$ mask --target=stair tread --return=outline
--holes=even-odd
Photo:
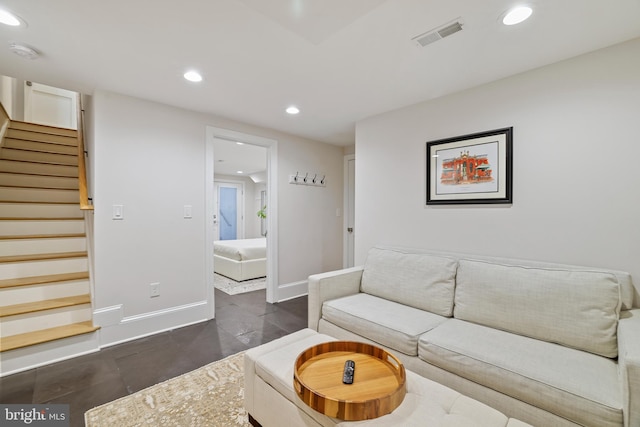
[[[83,217],[0,217],[0,221],[84,221]]]
[[[44,150],[34,149],[26,147],[17,147],[10,145],[3,147],[8,150],[24,151],[31,152],[47,154],[52,154],[56,155],[65,156],[77,157],[79,155],[76,153],[71,153],[59,152]],[[49,144],[41,141],[28,141],[31,142],[37,142],[41,144]],[[54,145],[54,143],[48,143]]]
[[[62,145],[71,146],[77,146],[77,135],[63,135],[46,132],[39,130],[18,129],[9,127],[6,133],[6,138],[16,141],[21,141],[38,142]]]
[[[59,259],[74,258],[87,257],[87,251],[78,251],[76,252],[66,252],[54,253],[38,254],[22,255],[4,256],[0,257],[0,263],[22,262],[31,261],[39,261]]]
[[[0,352],[7,351],[42,343],[93,332],[101,328],[98,326],[94,326],[91,321],[86,321],[58,327],[52,328],[0,338]]]
[[[48,153],[71,154],[77,155],[77,145],[72,145],[59,142],[40,139],[33,139],[17,137],[5,137],[4,141],[5,147],[24,150]]]
[[[77,136],[77,129],[65,128],[59,127],[17,120],[11,120],[8,128],[19,130],[24,130],[66,136]],[[38,129],[37,131],[32,129]]]
[[[24,189],[47,190],[60,190],[75,191],[79,191],[79,187],[72,188],[60,186],[52,186],[34,185],[30,186],[22,185],[13,185],[5,183],[1,186],[5,188],[20,189]]]
[[[4,317],[22,314],[30,313],[78,305],[89,304],[91,300],[89,293],[83,295],[79,295],[32,302],[0,307],[0,317]]]
[[[76,180],[79,178],[76,176],[63,175],[59,175],[48,173],[33,173],[22,171],[16,172],[18,171],[4,170],[0,166],[0,173],[5,174],[9,174],[19,176],[29,177],[36,178],[60,178],[65,179]],[[8,162],[13,160],[0,159]],[[19,162],[22,163],[31,163],[29,162]]]
[[[36,204],[50,204],[71,205],[79,205],[79,202],[74,202],[68,201],[70,202],[58,201],[36,201],[30,200],[32,201],[10,200],[0,200],[0,203],[24,204],[29,204],[27,203]]]
[[[26,187],[22,185],[8,185],[4,184],[0,186],[0,190],[5,189],[11,189],[17,191],[21,189],[28,193],[32,190],[41,190],[62,191],[66,192],[69,191],[78,191],[78,188],[62,188],[40,187]]]
[[[19,149],[8,147],[3,147],[2,157],[0,157],[1,160],[14,161],[20,161],[26,163],[66,166],[77,166],[77,155],[52,153],[46,153]],[[33,153],[31,154],[24,154],[26,153]]]
[[[28,177],[32,178],[36,177],[41,178],[46,178],[50,177],[55,178],[62,178],[70,180],[78,179],[78,176],[63,176],[47,174],[43,174],[31,173],[23,171],[17,171],[3,170],[0,166],[0,173],[17,177]],[[23,163],[30,163],[28,162],[20,162]],[[11,160],[4,160],[7,161],[13,161]]]
[[[56,274],[49,275],[25,277],[21,278],[7,279],[0,280],[0,288],[6,288],[36,285],[69,281],[89,279],[89,274],[86,270],[85,272],[80,272]]]
[[[80,190],[77,188],[55,188],[39,186],[26,186],[14,185],[10,185],[2,184],[4,185],[0,185],[0,189],[6,188],[7,189],[21,189],[29,191],[30,190],[43,190],[62,191],[66,192],[69,191],[73,191],[77,192]]]
[[[64,165],[46,164],[38,162],[32,162],[24,160],[7,159],[0,156],[0,170],[4,173],[19,173],[27,175],[42,176],[63,177],[78,178],[78,169],[77,165]]]
[[[0,240],[18,240],[41,239],[47,239],[70,238],[83,238],[87,235],[83,233],[69,233],[67,234],[47,234],[25,235],[0,235]]]

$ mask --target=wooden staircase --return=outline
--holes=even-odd
[[[0,154],[0,353],[93,332],[99,329],[93,325],[84,212],[80,209],[78,167],[78,131],[13,121],[8,124]]]

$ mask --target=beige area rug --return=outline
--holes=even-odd
[[[85,413],[85,422],[87,427],[163,426],[202,426],[221,427],[250,426],[244,406],[243,359],[244,361],[244,351],[164,382],[111,402],[92,409]]]
[[[253,291],[257,290],[266,289],[266,277],[254,279],[238,282],[224,276],[214,273],[214,287],[230,295],[234,295]]]

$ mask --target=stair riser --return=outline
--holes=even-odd
[[[77,306],[68,307],[7,317],[0,319],[1,337],[5,337],[60,326],[86,321],[90,321],[92,317],[92,310],[90,304],[86,304]]]
[[[90,285],[88,280],[76,280],[78,281],[60,282],[30,286],[24,286],[12,288],[0,289],[0,306],[6,306],[27,303],[57,298],[62,298],[71,296],[82,295],[90,293]]]
[[[9,129],[23,130],[48,134],[76,137],[77,131],[72,129],[60,128],[52,127],[33,123],[14,121],[10,123]]]
[[[26,162],[46,163],[64,165],[78,165],[77,156],[71,155],[53,154],[19,150],[7,148],[3,148],[2,153],[3,159],[10,160],[16,160]]]
[[[77,137],[69,136],[54,135],[45,133],[21,130],[10,128],[6,132],[6,137],[9,138],[33,141],[44,142],[48,142],[66,145],[71,146],[77,146]]]
[[[76,220],[53,220],[43,221],[33,220],[25,221],[15,220],[17,221],[10,220],[0,221],[0,235],[11,236],[47,234],[72,234],[85,233],[84,220],[81,218]]]
[[[12,279],[35,276],[66,273],[88,271],[88,261],[86,257],[84,258],[74,258],[50,260],[0,263],[0,279]]]
[[[28,141],[11,138],[5,138],[5,143],[4,147],[15,149],[57,154],[78,155],[77,146],[62,145],[60,144],[32,141]]]
[[[48,176],[30,175],[11,173],[6,173],[0,172],[0,186],[24,187],[45,188],[72,189],[76,190],[79,188],[78,179],[71,177],[56,177]]]
[[[6,172],[53,176],[72,177],[78,178],[78,170],[77,166],[52,165],[41,163],[34,163],[4,160],[0,159],[0,171]]]
[[[75,190],[40,189],[4,187],[0,187],[0,200],[22,202],[37,202],[72,203],[79,203],[79,191]]]
[[[0,203],[0,217],[11,218],[76,218],[80,219],[84,218],[82,209],[81,211],[78,205],[66,204],[38,204],[16,203]],[[2,226],[3,221],[0,221],[0,228],[4,229]],[[36,234],[38,233],[25,232],[24,234]],[[9,234],[1,230],[0,234]],[[9,235],[16,235],[14,233]]]
[[[16,239],[0,240],[0,256],[29,255],[47,253],[78,252],[87,250],[86,245],[86,240],[83,236],[76,238],[54,238],[32,239]]]

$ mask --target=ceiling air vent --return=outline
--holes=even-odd
[[[463,29],[463,24],[460,18],[459,18],[454,21],[450,23],[444,25],[412,38],[418,45],[424,47],[430,44],[456,33]]]

